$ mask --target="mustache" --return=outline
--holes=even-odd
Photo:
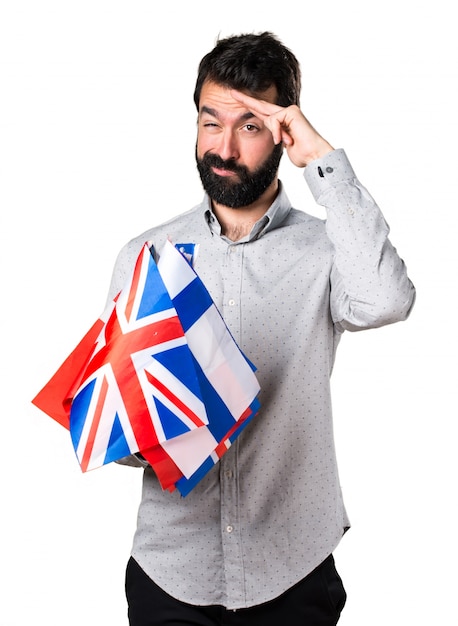
[[[215,167],[218,169],[224,169],[235,173],[240,175],[241,177],[245,177],[249,175],[249,172],[246,166],[240,165],[236,163],[235,159],[231,159],[225,160],[218,155],[214,153],[207,153],[200,160],[201,163],[208,168],[211,167]]]

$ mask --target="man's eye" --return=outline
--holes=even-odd
[[[252,124],[246,124],[244,128],[249,132],[255,132],[259,130],[260,129],[256,126]]]

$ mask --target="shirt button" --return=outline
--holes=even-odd
[[[228,525],[226,528],[226,530],[229,534],[230,533],[233,531],[233,527],[232,525]]]
[[[234,306],[235,305],[235,301],[234,299],[230,299],[228,302],[228,303],[230,306]]]
[[[328,166],[327,168],[326,166],[326,171],[327,173],[331,173],[333,172],[333,168]]]
[[[225,473],[226,478],[231,479],[233,475],[232,470],[227,470]]]
[[[348,210],[348,214],[350,215],[354,215],[355,214],[355,210],[353,208],[349,208]]]

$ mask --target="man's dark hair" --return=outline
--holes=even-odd
[[[265,32],[257,34],[245,34],[234,36],[219,40],[213,50],[204,56],[199,64],[198,73],[194,94],[194,101],[198,110],[202,86],[206,80],[234,89],[255,93],[260,93],[275,85],[278,95],[277,104],[281,106],[299,105],[301,82],[301,74],[298,61],[292,52],[282,44],[276,36],[269,32]]]

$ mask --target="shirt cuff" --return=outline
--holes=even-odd
[[[304,171],[304,177],[317,204],[321,196],[327,191],[339,183],[355,179],[355,174],[351,165],[343,149],[337,149],[330,152],[323,157],[315,160],[308,164]]]

